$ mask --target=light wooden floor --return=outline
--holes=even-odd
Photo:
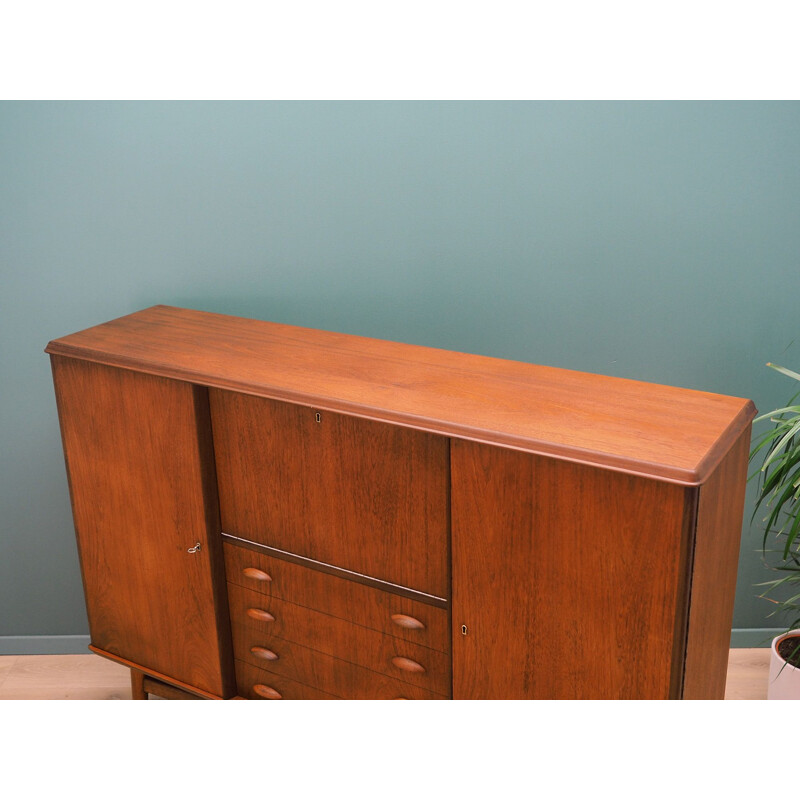
[[[0,699],[87,699],[118,700],[131,698],[129,669],[94,654],[81,655],[34,655],[0,656]],[[725,700],[766,699],[766,687],[770,649],[731,649]]]

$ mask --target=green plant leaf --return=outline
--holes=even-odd
[[[787,376],[800,381],[800,374],[788,369],[772,363],[768,361],[767,366]]]
[[[772,420],[775,417],[782,414],[791,412],[795,414],[800,413],[800,406],[789,405],[789,406],[771,411],[763,415],[756,417],[753,421],[754,424],[761,421],[768,419]]]
[[[756,586],[764,586],[769,587],[766,591],[762,593],[762,596],[766,596],[771,591],[787,583],[797,582],[798,578],[790,575],[780,579],[754,584]]]
[[[783,555],[784,559],[788,558],[794,542],[800,529],[800,513],[796,513],[795,516],[794,522],[790,530],[786,541]]]
[[[783,436],[774,446],[772,450],[765,460],[764,465],[767,466],[772,460],[778,456],[784,448],[788,446],[790,450],[792,449],[790,440],[800,432],[800,419],[798,419],[786,432]]]
[[[798,617],[790,625],[799,625],[800,595],[797,590],[800,585],[800,405],[797,401],[800,396],[798,391],[786,405],[756,418],[755,423],[769,421],[772,426],[755,438],[749,457],[751,463],[760,457],[761,465],[747,480],[757,480],[757,490],[751,524],[755,522],[758,511],[767,512],[762,521],[763,525],[762,554],[773,553],[781,559],[779,564],[764,564],[782,577],[756,584],[763,591],[759,596],[773,605],[773,610],[768,616],[783,615],[784,619],[789,615]],[[794,380],[800,381],[800,373],[769,362],[769,367]],[[795,589],[787,599],[776,599],[771,595],[788,587]],[[780,549],[768,549],[767,544],[773,535]]]

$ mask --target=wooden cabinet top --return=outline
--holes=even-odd
[[[462,353],[160,305],[49,342],[46,352],[239,392],[293,402],[469,440],[480,441],[688,485],[701,485],[756,414],[752,400]]]

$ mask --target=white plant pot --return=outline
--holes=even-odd
[[[783,634],[775,638],[771,645],[769,680],[767,694],[767,700],[784,700],[791,699],[800,700],[800,670],[790,665],[778,654],[777,647],[778,643],[789,636],[800,635],[800,628]]]

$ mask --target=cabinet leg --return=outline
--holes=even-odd
[[[148,700],[148,694],[144,688],[144,673],[139,670],[131,668],[131,680],[132,700]]]

